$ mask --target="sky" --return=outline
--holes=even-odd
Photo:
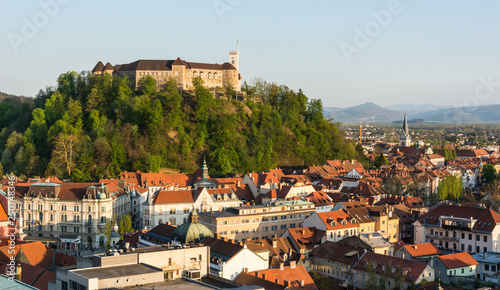
[[[384,106],[399,104],[431,104],[443,106],[464,106],[500,103],[500,37],[498,37],[500,1],[421,0],[357,1],[338,0],[324,1],[278,1],[234,0],[180,1],[126,1],[63,0],[15,1],[0,0],[0,91],[15,95],[35,96],[40,89],[55,85],[58,75],[68,71],[90,71],[98,61],[120,64],[142,59],[182,59],[195,62],[220,63],[228,61],[228,51],[235,50],[239,38],[240,70],[243,80],[250,83],[257,78],[285,85],[294,90],[302,89],[309,99],[321,99],[325,107],[347,107],[369,102]]]

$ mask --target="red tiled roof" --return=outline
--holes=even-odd
[[[460,252],[462,253],[448,254],[450,255],[439,256],[438,259],[448,268],[446,269],[451,269],[465,267],[479,264],[469,253],[465,252]]]
[[[314,227],[310,227],[308,228],[296,228],[288,229],[289,234],[291,239],[295,240],[297,245],[302,249],[311,249],[315,247],[317,243],[321,241],[321,238],[325,235],[325,231],[318,230]]]
[[[437,226],[439,223],[439,217],[443,215],[446,216],[451,216],[469,219],[472,218],[477,220],[474,225],[472,229],[474,231],[491,232],[500,221],[500,214],[495,212],[490,209],[486,209],[470,207],[447,205],[446,204],[440,206],[435,209],[424,214],[419,218],[419,223]]]
[[[303,265],[298,265],[294,268],[286,267],[282,270],[278,269],[270,269],[252,272],[248,272],[251,274],[257,272],[260,278],[264,273],[266,276],[266,280],[274,282],[276,279],[280,282],[277,284],[283,285],[285,280],[290,282],[289,283],[288,289],[295,290],[303,289],[310,290],[317,289],[317,287],[309,274]],[[301,289],[300,283],[301,279],[305,281],[305,287]]]
[[[423,244],[407,245],[402,245],[405,249],[411,256],[415,258],[419,257],[436,255],[440,255],[443,253],[432,243],[421,243]]]
[[[52,263],[53,257],[53,250],[47,247],[41,242],[34,242],[30,243],[16,244],[14,251],[16,252],[14,254],[16,257],[21,249],[24,255],[31,265],[46,268],[50,267]],[[0,247],[0,261],[4,262],[9,261],[12,255],[9,251],[9,246]]]
[[[160,191],[153,196],[153,203],[156,204],[183,203],[190,203],[194,202],[194,191],[192,190],[179,190],[175,191]]]
[[[284,290],[287,288],[283,285],[280,285],[275,283],[268,280],[263,279],[251,274],[243,272],[242,271],[234,281],[241,284],[249,286],[253,285],[257,285],[262,287],[266,290]],[[255,275],[258,272],[254,272]]]
[[[425,269],[428,265],[426,263],[410,260],[375,253],[367,251],[361,258],[354,268],[359,269],[366,271],[372,271],[379,274],[384,273],[383,266],[389,267],[389,266],[406,270],[406,275],[401,274],[403,275],[403,279],[408,281],[415,282]],[[376,263],[376,267],[374,269],[371,263]]]
[[[327,230],[331,230],[346,229],[355,227],[359,227],[359,224],[357,223],[352,224],[350,221],[354,219],[347,213],[343,210],[339,210],[337,211],[323,212],[319,213],[315,213],[313,214],[317,214],[326,226]],[[346,224],[342,225],[342,220],[346,220]],[[333,220],[335,223],[332,224]]]
[[[364,248],[354,247],[349,245],[345,245],[328,241],[322,244],[311,251],[309,255],[327,259],[353,265],[357,262],[359,258],[364,252]]]
[[[56,273],[48,270],[44,268],[31,265],[26,263],[20,262],[15,262],[21,264],[21,279],[23,283],[30,285],[38,289],[43,290],[47,290],[49,282],[54,282],[56,279]],[[7,263],[0,263],[0,273],[6,273],[7,267]]]

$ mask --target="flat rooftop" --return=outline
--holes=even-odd
[[[200,290],[207,289],[213,290],[214,288],[197,283],[185,280],[180,279],[172,281],[167,281],[160,283],[156,283],[139,286],[134,286],[121,289],[134,290],[146,290],[157,289],[180,290]],[[227,289],[225,288],[219,288],[222,289]]]
[[[86,269],[76,270],[72,270],[74,273],[85,277],[89,279],[95,278],[102,279],[114,278],[123,277],[134,275],[148,274],[163,271],[162,269],[151,266],[144,264],[133,264],[129,265],[124,265],[109,267],[99,267]]]
[[[134,254],[141,253],[147,253],[164,251],[171,250],[180,250],[190,248],[196,248],[203,247],[203,245],[195,244],[186,245],[181,248],[177,247],[173,244],[167,245],[169,244],[162,244],[164,245],[159,245],[155,246],[140,248],[134,248],[133,252],[131,250],[127,252],[120,253],[120,255]],[[105,257],[109,256],[104,253],[100,254],[97,254],[93,256]]]

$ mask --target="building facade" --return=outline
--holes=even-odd
[[[36,181],[38,182],[16,183],[16,208],[15,213],[16,217],[22,219],[24,231],[27,235],[32,236],[60,238],[60,249],[72,251],[101,247],[107,240],[104,233],[107,222],[114,217],[118,220],[122,217],[115,213],[127,214],[130,209],[130,199],[126,197],[126,189],[119,188],[116,184],[103,182],[100,186],[89,183],[57,183]]]
[[[157,88],[161,88],[170,80],[174,80],[182,90],[194,90],[193,79],[200,76],[207,88],[225,87],[232,86],[235,91],[241,91],[241,76],[239,73],[239,51],[229,51],[229,62],[220,64],[188,62],[179,58],[175,60],[138,60],[133,63],[112,65],[108,62],[105,66],[100,60],[92,70],[92,74],[99,75],[110,74],[120,76],[127,76],[134,84],[137,87],[141,79],[147,76],[151,76],[156,82]]]
[[[500,252],[499,235],[500,237],[500,214],[488,209],[448,205],[442,205],[437,208],[423,215],[414,223],[415,243],[417,244],[430,242],[435,244],[438,248],[456,251],[465,251],[471,254],[491,251]]]
[[[232,240],[241,241],[248,239],[268,239],[275,235],[280,236],[289,228],[301,227],[304,219],[315,211],[314,204],[308,201],[301,201],[282,201],[271,204],[231,208],[218,212],[206,212],[200,213],[199,221],[204,224],[215,233]]]

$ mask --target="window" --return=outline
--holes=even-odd
[[[468,245],[468,252],[471,253],[472,253],[472,245]]]
[[[478,246],[476,246],[476,253],[479,253],[480,251],[480,247]]]
[[[463,244],[461,244],[461,251],[464,251],[465,249],[465,245]]]
[[[271,219],[272,220],[274,221],[278,219],[278,216],[272,216]]]
[[[274,231],[278,230],[277,229],[277,225],[273,225],[275,226],[271,226],[271,230]]]
[[[49,227],[51,232],[53,232],[53,225],[49,225],[51,226]]]
[[[53,214],[50,214],[50,221],[53,221]]]
[[[284,223],[282,226],[281,224],[281,229],[286,229],[287,227],[286,223],[285,225]]]
[[[480,241],[480,236],[478,233],[476,236],[476,241]]]
[[[284,220],[288,217],[286,215],[282,215],[281,218],[281,220]]]
[[[486,234],[483,238],[483,241],[486,242],[487,242],[487,239],[488,241]]]
[[[487,252],[487,247],[483,247],[483,252],[487,253],[485,252]]]
[[[462,268],[461,272],[464,273],[464,268]]]
[[[496,272],[497,270],[497,269],[496,265],[491,265],[491,271]]]
[[[431,227],[430,231],[430,235],[433,235],[434,233],[434,231]]]
[[[107,217],[103,216],[101,218],[101,223],[106,223],[106,218]]]
[[[290,223],[290,228],[295,228],[296,226],[295,222],[294,224],[293,222],[291,225]]]
[[[465,239],[465,233],[461,233],[461,238],[464,239]]]
[[[484,267],[485,270],[488,271],[489,271],[489,264],[485,264]]]
[[[472,240],[472,234],[469,234],[468,237],[469,240]]]
[[[101,212],[106,212],[106,207],[101,207]]]
[[[175,214],[176,213],[176,209],[174,208],[172,209],[170,209],[170,214]]]

